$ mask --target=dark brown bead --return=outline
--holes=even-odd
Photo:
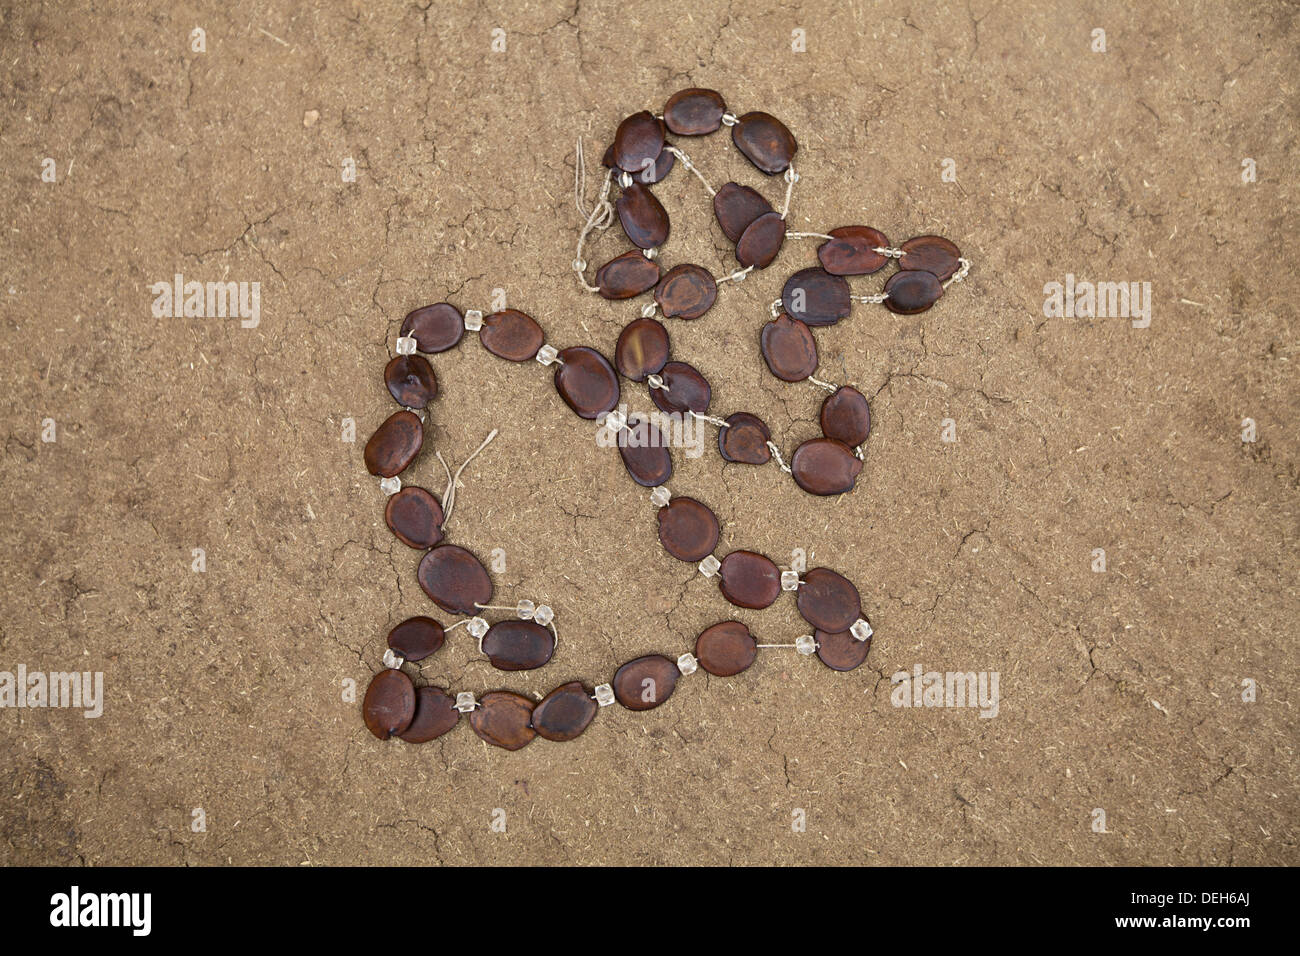
[[[850,314],[851,308],[850,288],[847,280],[840,276],[832,275],[819,267],[810,267],[797,272],[788,279],[782,291],[782,301],[785,312],[811,326],[832,325]]]
[[[668,362],[661,371],[660,375],[668,389],[651,389],[652,400],[659,409],[666,412],[685,413],[688,409],[701,414],[707,413],[711,398],[711,387],[701,374],[689,364],[678,362]]]
[[[401,405],[414,409],[423,409],[437,394],[437,382],[432,368],[426,359],[419,355],[398,355],[389,362],[385,369],[385,382],[393,398]]]
[[[770,439],[770,431],[762,420],[749,413],[740,412],[732,415],[727,419],[728,427],[719,430],[719,451],[725,461],[760,465],[770,461],[771,451],[767,444]]]
[[[493,591],[492,581],[485,568],[472,553],[458,546],[444,544],[430,550],[420,561],[417,572],[417,578],[423,590],[438,606],[451,613],[474,616],[479,613],[478,605],[490,604]]]
[[[826,399],[822,406],[820,414],[820,424],[825,436],[839,441],[854,448],[864,443],[870,435],[871,421],[870,409],[867,399],[856,389],[849,386],[842,386]]]
[[[712,307],[717,297],[716,281],[709,271],[697,265],[683,264],[670,269],[662,278],[655,289],[654,297],[665,316],[694,320],[700,317]]]
[[[859,641],[848,631],[832,633],[816,630],[814,638],[818,645],[817,655],[830,668],[839,671],[848,671],[860,666],[867,658],[870,648],[870,637],[865,641]]]
[[[548,628],[534,621],[516,620],[505,620],[492,625],[483,637],[482,648],[492,665],[500,670],[515,671],[535,669],[544,665],[550,660],[555,648],[555,637]]]
[[[390,478],[399,474],[414,460],[422,445],[423,429],[420,419],[412,411],[400,410],[386,419],[367,442],[363,455],[368,471],[372,474]]]
[[[719,188],[713,199],[715,215],[724,233],[731,242],[738,242],[748,227],[760,216],[773,212],[771,205],[762,195],[752,188],[732,182],[728,182]]]
[[[432,547],[444,539],[441,528],[444,518],[440,503],[429,491],[416,486],[408,486],[389,497],[385,510],[385,519],[389,528],[400,541],[413,548],[424,549]]]
[[[530,316],[518,310],[508,309],[485,316],[479,333],[480,341],[487,350],[498,357],[515,362],[523,362],[532,359],[545,340],[544,332],[538,323]]]
[[[788,168],[798,148],[794,137],[786,126],[770,114],[756,111],[744,114],[732,128],[733,143],[759,170],[769,175],[780,174]]]
[[[771,605],[780,594],[780,572],[776,565],[767,557],[754,552],[741,550],[732,552],[723,559],[718,573],[720,590],[726,599],[737,606],[761,610]]]
[[[675,155],[665,146],[659,155],[654,164],[640,171],[630,174],[634,181],[646,185],[652,185],[661,181],[668,175],[675,163]]]
[[[717,545],[719,534],[719,523],[713,512],[699,501],[688,497],[672,497],[668,504],[660,508],[657,514],[659,539],[667,552],[677,559],[688,562],[697,562],[713,552]]]
[[[414,716],[409,726],[397,736],[409,743],[423,743],[434,739],[454,729],[458,722],[460,715],[454,706],[454,699],[441,688],[426,685],[417,690]]]
[[[620,392],[617,374],[607,359],[596,350],[588,347],[571,347],[558,353],[560,363],[555,370],[554,381],[557,391],[568,406],[584,419],[595,419],[617,406]]]
[[[414,663],[422,660],[438,650],[443,646],[445,638],[444,630],[440,623],[426,616],[416,616],[401,622],[390,631],[387,640],[388,646],[406,660]]]
[[[595,277],[600,296],[612,300],[620,300],[634,297],[654,287],[660,281],[661,269],[657,262],[647,258],[641,251],[634,249],[619,255],[599,268]]]
[[[612,142],[607,148],[602,157],[601,165],[609,168],[617,169],[617,164],[614,158],[614,147]]]
[[[651,709],[667,701],[673,692],[679,673],[675,663],[661,655],[649,655],[626,663],[617,670],[612,683],[616,698],[625,708],[638,711]]]
[[[946,238],[932,235],[926,235],[906,240],[899,249],[904,253],[899,260],[899,267],[903,270],[922,270],[932,273],[942,282],[950,278],[959,268],[960,251],[956,245]]]
[[[613,158],[618,167],[630,173],[637,173],[646,168],[646,160],[655,161],[664,148],[664,126],[650,111],[642,111],[625,118],[618,127],[613,144]]]
[[[518,750],[530,743],[536,735],[531,723],[533,703],[520,695],[510,692],[497,691],[484,694],[478,701],[479,706],[469,713],[469,721],[472,728],[479,737],[490,744],[512,751]]]
[[[823,243],[817,250],[818,257],[824,269],[831,274],[845,276],[872,274],[882,268],[888,261],[888,257],[873,250],[880,248],[887,248],[889,244],[884,234],[872,228],[863,226],[850,226],[833,229],[827,234],[834,238]]]
[[[663,325],[655,319],[642,317],[634,320],[625,327],[618,340],[615,352],[615,363],[620,373],[633,381],[642,382],[651,374],[658,374],[667,362],[669,355],[669,335]]]
[[[616,202],[615,207],[625,232],[634,245],[642,249],[648,249],[660,246],[666,241],[669,233],[669,219],[666,210],[650,190],[640,183],[635,182],[624,190]]]
[[[409,677],[399,670],[387,668],[374,676],[366,692],[363,702],[363,719],[368,729],[378,738],[383,740],[406,729],[413,719],[416,703],[414,687]]]
[[[786,232],[786,221],[776,212],[770,212],[759,217],[747,227],[737,244],[736,257],[739,263],[745,267],[753,266],[759,269],[766,268],[774,259],[782,247]]]
[[[800,487],[812,494],[824,496],[841,494],[852,490],[863,464],[848,446],[834,439],[824,438],[806,441],[797,448],[791,459],[790,466],[793,478]]]
[[[707,672],[715,676],[726,677],[741,673],[752,665],[757,655],[756,642],[745,624],[735,621],[726,621],[707,628],[698,636],[694,653],[700,664]]]
[[[647,487],[655,487],[668,481],[673,472],[671,456],[666,440],[659,428],[647,420],[638,416],[629,416],[628,427],[620,432],[618,438],[621,457],[629,474],[637,484]]]
[[[574,681],[557,687],[533,708],[531,719],[533,727],[538,735],[548,740],[562,742],[573,740],[584,732],[590,724],[598,709],[598,705],[580,682]]]
[[[887,309],[897,314],[909,315],[926,311],[935,304],[944,292],[942,284],[934,274],[924,270],[898,271],[886,282],[883,291],[888,297],[884,303]]]
[[[401,328],[402,335],[415,337],[419,351],[432,354],[447,350],[458,344],[464,332],[463,316],[460,311],[448,303],[438,303],[414,310],[406,315]]]
[[[796,382],[805,380],[817,370],[819,359],[815,340],[808,326],[803,322],[784,313],[763,327],[760,338],[760,350],[772,374],[786,382]]]
[[[693,136],[711,133],[719,129],[726,107],[723,98],[715,90],[700,88],[687,88],[676,93],[668,99],[663,111],[664,123],[668,130],[678,135]]]
[[[796,605],[802,617],[815,628],[834,633],[848,630],[861,615],[859,591],[847,578],[827,568],[814,568],[806,572],[796,594]]]

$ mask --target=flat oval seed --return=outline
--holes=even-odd
[[[375,432],[367,442],[363,455],[369,473],[391,478],[401,473],[417,455],[422,445],[423,429],[421,421],[413,412],[401,410],[390,416]]]
[[[734,414],[727,419],[728,427],[719,431],[719,451],[725,461],[760,465],[770,461],[771,451],[767,444],[770,439],[770,431],[762,420],[752,414],[742,412]]]
[[[815,628],[832,633],[847,631],[861,615],[859,592],[847,578],[827,568],[814,568],[806,572],[796,594],[796,602],[800,615]]]
[[[672,694],[680,672],[671,660],[660,655],[649,655],[626,663],[617,670],[612,683],[616,699],[626,708],[638,711],[651,709],[665,702]]]
[[[620,392],[617,374],[607,359],[596,350],[588,347],[573,347],[560,351],[559,358],[563,364],[557,366],[554,377],[555,387],[566,404],[584,419],[594,419],[616,407],[618,403]]]
[[[709,271],[697,265],[683,264],[670,269],[661,279],[655,289],[654,297],[665,316],[694,320],[700,317],[712,307],[717,297],[717,287],[715,279]]]
[[[759,269],[766,268],[774,259],[782,247],[786,232],[786,223],[777,212],[771,212],[758,217],[747,227],[737,244],[736,257],[739,263],[745,267],[753,266]]]
[[[429,491],[416,486],[408,486],[389,497],[385,510],[385,520],[389,528],[400,541],[413,548],[424,549],[432,547],[443,539],[442,525],[444,518],[440,503]]]
[[[864,443],[870,435],[871,421],[870,409],[867,399],[857,390],[849,386],[842,386],[824,401],[820,414],[820,424],[825,436],[839,441],[854,448]]]
[[[783,313],[776,319],[767,323],[762,330],[760,338],[760,350],[772,374],[786,382],[796,382],[805,380],[817,370],[819,359],[815,340],[807,324]]]
[[[405,317],[401,329],[401,335],[415,337],[419,351],[432,354],[447,350],[458,344],[465,330],[461,312],[449,303],[438,303],[414,310]]]
[[[664,148],[664,126],[650,111],[642,111],[624,119],[618,127],[613,144],[613,158],[618,167],[630,173],[636,173],[645,168],[645,159],[655,161]]]
[[[944,293],[943,287],[938,277],[927,270],[898,271],[886,282],[883,291],[888,297],[884,303],[887,309],[897,314],[909,315],[927,311]]]
[[[363,719],[368,729],[378,738],[383,740],[406,729],[412,723],[416,704],[414,685],[406,674],[396,669],[386,668],[375,675],[367,689],[363,702]]]
[[[506,620],[492,625],[485,634],[482,643],[482,648],[492,665],[500,670],[515,671],[535,669],[544,665],[550,660],[555,648],[555,637],[548,628],[534,621]]]
[[[469,722],[475,733],[486,742],[510,751],[518,750],[530,743],[536,735],[531,723],[533,704],[526,698],[510,692],[495,691],[483,695],[478,702],[479,706],[469,714]]]
[[[693,498],[685,497],[674,497],[658,511],[658,534],[662,545],[671,556],[686,562],[697,562],[713,552],[717,545],[720,530],[717,518],[709,508]]]
[[[642,317],[634,320],[625,327],[618,340],[615,352],[615,364],[620,373],[633,381],[642,382],[651,374],[658,374],[667,362],[669,355],[669,335],[663,325],[654,319]]]
[[[562,742],[573,740],[586,730],[598,710],[598,705],[580,682],[575,681],[560,685],[535,706],[532,712],[532,725],[538,735],[551,741]]]
[[[818,645],[817,655],[829,668],[839,671],[848,671],[860,666],[867,658],[870,648],[870,638],[865,641],[859,641],[848,631],[832,633],[816,630],[814,638]]]
[[[440,623],[426,616],[416,616],[403,621],[391,630],[387,639],[388,646],[405,659],[413,663],[421,661],[442,647],[445,639],[444,630]]]
[[[424,555],[418,566],[417,578],[423,590],[440,607],[449,612],[470,616],[479,614],[478,604],[490,604],[493,591],[492,581],[484,567],[472,553],[458,546],[445,544],[434,548]]]
[[[656,161],[648,167],[634,173],[630,174],[636,182],[647,185],[651,185],[662,181],[672,169],[675,162],[675,155],[665,147],[660,153]]]
[[[950,278],[959,268],[960,249],[949,240],[940,236],[926,235],[907,240],[900,248],[904,254],[899,260],[899,268],[905,270],[923,270],[932,273],[942,282]]]
[[[393,398],[401,405],[414,409],[423,409],[436,396],[438,388],[433,369],[424,357],[417,354],[395,356],[385,368],[385,382]]]
[[[738,242],[749,225],[760,216],[773,212],[770,203],[754,189],[732,182],[728,182],[719,188],[713,199],[715,215],[724,233],[731,242]]]
[[[660,281],[661,269],[658,263],[645,257],[640,250],[630,250],[612,259],[598,269],[595,279],[601,297],[612,300],[620,300],[634,297],[654,287]]]
[[[625,232],[632,243],[643,250],[660,246],[667,240],[669,232],[669,217],[661,203],[647,187],[637,181],[624,190],[616,202],[615,207]]]
[[[818,247],[817,254],[824,269],[829,273],[843,276],[872,274],[882,268],[888,261],[888,257],[873,251],[877,248],[888,248],[889,243],[884,234],[872,228],[863,226],[849,226],[833,229],[828,233],[832,238]]]
[[[693,136],[711,133],[719,129],[726,107],[723,98],[715,90],[700,88],[687,88],[676,93],[668,99],[663,111],[664,123],[668,130],[678,135]]]
[[[443,689],[426,685],[417,690],[414,716],[409,726],[397,736],[409,743],[425,743],[453,730],[461,716],[454,706],[454,700]]]
[[[624,464],[628,472],[636,483],[645,487],[655,487],[664,483],[672,477],[673,467],[667,441],[657,426],[638,416],[630,416],[628,422],[628,427],[619,434],[619,449]]]
[[[711,398],[711,387],[701,374],[689,364],[678,362],[668,362],[659,373],[669,389],[651,389],[652,400],[659,409],[666,412],[683,413],[689,409],[701,414],[707,413]]]
[[[759,170],[769,175],[781,174],[790,164],[797,150],[797,142],[787,127],[776,118],[764,112],[754,111],[743,115],[732,129],[733,143]]]
[[[806,441],[797,448],[791,459],[790,465],[793,478],[800,487],[812,494],[824,496],[841,494],[852,490],[863,464],[844,443],[832,439],[824,438]]]
[[[782,302],[786,313],[810,326],[832,325],[850,314],[851,307],[850,288],[846,279],[829,273],[819,267],[811,267],[796,272],[787,280],[782,293]]]
[[[544,332],[538,323],[530,316],[518,310],[508,309],[485,316],[479,333],[480,341],[487,350],[498,357],[515,362],[524,362],[532,359],[545,340]]]
[[[701,666],[712,675],[723,677],[732,676],[742,672],[752,665],[757,655],[756,641],[743,623],[735,621],[727,621],[709,627],[698,636],[694,652]]]
[[[749,551],[734,551],[723,558],[719,571],[719,587],[724,597],[737,606],[761,610],[771,605],[780,594],[780,571],[768,557]]]

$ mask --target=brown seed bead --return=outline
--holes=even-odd
[[[542,328],[532,317],[518,310],[508,309],[485,316],[479,333],[480,341],[487,350],[498,357],[515,362],[524,362],[533,358],[545,339]]]
[[[515,693],[495,691],[483,695],[478,702],[479,706],[469,714],[469,721],[472,728],[479,737],[490,744],[512,751],[518,750],[530,743],[537,736],[530,723],[534,703]]]
[[[946,238],[929,235],[908,239],[900,248],[904,254],[899,260],[899,268],[905,270],[923,270],[932,273],[942,282],[950,278],[959,268],[960,251],[956,245]]]
[[[704,268],[691,264],[683,264],[670,269],[662,278],[656,287],[654,297],[666,317],[678,317],[691,320],[701,317],[713,306],[717,297],[717,286],[713,276]]]
[[[796,594],[796,605],[802,617],[815,628],[829,632],[847,631],[861,615],[860,598],[856,588],[847,578],[827,568],[814,568],[806,572]]]
[[[618,127],[613,144],[613,158],[618,167],[630,173],[637,173],[645,168],[645,160],[655,161],[664,148],[664,126],[650,111],[642,111],[625,118]]]
[[[651,709],[667,701],[673,692],[679,673],[675,663],[661,655],[649,655],[626,663],[617,670],[612,683],[616,699],[626,708],[638,711]]]
[[[458,546],[444,544],[430,550],[420,561],[417,571],[417,578],[423,590],[438,606],[451,613],[476,616],[479,612],[478,604],[490,604],[493,591],[492,581],[484,567],[472,553]]]
[[[784,313],[776,319],[767,323],[762,330],[760,338],[760,350],[772,374],[783,381],[796,382],[805,380],[816,371],[819,361],[815,340],[807,324]]]
[[[738,242],[749,225],[760,216],[773,212],[770,203],[754,189],[729,181],[719,189],[713,199],[715,215],[724,233],[731,242]]]
[[[363,719],[368,729],[378,738],[383,740],[406,729],[413,719],[416,704],[414,687],[409,677],[398,669],[386,668],[374,676],[366,692],[363,702]]]
[[[824,664],[837,671],[848,671],[860,666],[867,658],[870,648],[870,637],[865,641],[859,641],[848,631],[832,633],[816,630],[814,638],[818,645],[817,654]]]
[[[668,362],[659,373],[668,389],[651,389],[652,400],[661,411],[684,413],[689,409],[701,414],[707,413],[711,398],[711,387],[701,374],[689,364],[678,362]]]
[[[724,597],[737,606],[761,610],[771,605],[780,594],[780,571],[768,557],[749,551],[733,551],[723,559],[719,571],[719,586]]]
[[[492,665],[498,669],[509,671],[529,670],[541,667],[549,661],[555,648],[554,634],[546,627],[533,621],[515,620],[505,620],[492,625],[483,637],[482,648]]]
[[[409,662],[419,662],[441,648],[445,639],[444,630],[440,623],[426,616],[416,616],[403,621],[391,630],[387,639],[388,646]]]
[[[599,706],[580,682],[574,681],[562,685],[556,688],[535,706],[532,712],[532,724],[537,734],[547,740],[562,742],[573,740],[585,731],[593,719]]]
[[[385,368],[385,382],[393,398],[401,405],[414,409],[423,409],[436,396],[438,388],[433,369],[425,358],[419,355],[400,355],[393,358]]]
[[[637,484],[646,487],[655,487],[668,481],[673,472],[671,456],[666,439],[655,425],[637,416],[630,416],[627,428],[621,431],[618,438],[621,458],[629,474]]]
[[[770,461],[771,451],[767,444],[770,439],[770,432],[764,422],[756,416],[748,413],[741,412],[734,414],[727,419],[728,427],[719,430],[719,451],[724,460],[730,462],[760,465]]]
[[[783,307],[788,314],[810,326],[832,325],[850,314],[851,308],[850,288],[847,280],[840,276],[832,275],[819,267],[812,267],[798,271],[787,280],[782,293]]]
[[[798,485],[809,493],[822,496],[842,494],[852,490],[863,464],[848,446],[834,439],[824,438],[806,441],[797,448],[791,459],[790,465],[792,476]]]
[[[396,735],[408,743],[423,743],[434,739],[454,729],[459,720],[460,714],[454,707],[454,700],[443,689],[427,685],[417,689],[414,717],[407,729]]]
[[[943,287],[939,279],[932,273],[922,270],[898,271],[886,282],[883,291],[888,297],[884,303],[887,309],[897,314],[909,315],[926,311],[933,306],[944,293]]]
[[[756,641],[743,623],[735,621],[726,621],[707,628],[698,636],[694,653],[700,664],[707,672],[715,676],[726,677],[741,673],[752,665],[757,655]]]
[[[390,416],[375,432],[367,442],[363,455],[369,473],[385,477],[392,477],[401,473],[417,455],[422,445],[423,429],[421,421],[413,412],[401,410]]]
[[[634,320],[625,327],[618,340],[615,352],[615,363],[620,373],[635,382],[642,382],[651,374],[658,374],[667,362],[669,355],[669,336],[663,325],[654,319],[642,317]]]
[[[630,250],[612,259],[599,268],[596,274],[596,284],[602,297],[612,300],[620,300],[634,297],[652,288],[660,281],[661,269],[658,263],[645,257],[640,250]]]
[[[863,226],[849,226],[833,229],[828,233],[832,238],[818,247],[817,254],[824,269],[830,274],[845,276],[872,274],[882,268],[888,261],[888,257],[874,251],[878,248],[887,248],[889,244],[884,234],[872,228]]]
[[[675,156],[666,146],[660,153],[656,161],[644,169],[630,174],[635,182],[647,185],[652,185],[661,181],[668,175],[675,163]]]
[[[735,256],[743,267],[753,266],[759,269],[766,268],[774,259],[782,247],[786,232],[786,223],[777,212],[770,212],[759,217],[747,227],[737,244]]]
[[[769,175],[780,174],[788,168],[798,148],[794,137],[786,126],[770,114],[756,111],[744,114],[732,128],[732,136],[735,146],[761,171]]]
[[[664,123],[668,130],[678,135],[688,136],[703,135],[713,132],[720,128],[723,115],[726,109],[724,99],[715,90],[700,88],[687,88],[676,93],[668,99],[663,111]]]
[[[698,562],[713,552],[717,545],[719,534],[719,524],[717,518],[709,508],[693,498],[685,497],[674,497],[658,511],[658,534],[662,545],[671,556],[686,562]]]
[[[389,528],[400,541],[413,548],[426,549],[434,546],[442,540],[443,511],[437,499],[425,489],[408,485],[389,498],[385,510],[385,519]]]
[[[431,354],[445,351],[457,345],[464,333],[463,317],[460,311],[448,303],[438,303],[414,310],[405,317],[401,330],[402,335],[415,337],[419,351]]]
[[[588,347],[572,347],[559,352],[560,363],[555,370],[554,381],[557,391],[568,406],[584,419],[595,419],[618,406],[620,392],[617,374],[607,359],[596,350]]]
[[[612,142],[607,148],[602,157],[601,164],[607,168],[617,169],[617,164],[614,159],[614,147]]]
[[[643,250],[660,246],[667,240],[669,232],[669,217],[661,203],[647,187],[635,181],[631,186],[627,187],[615,203],[615,207],[625,232],[632,243]]]
[[[839,441],[854,448],[864,443],[870,435],[871,421],[870,409],[867,399],[857,390],[849,386],[841,386],[823,402],[820,414],[820,424],[825,436]]]

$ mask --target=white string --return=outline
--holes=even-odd
[[[868,304],[880,304],[886,301],[889,297],[887,294],[881,293],[880,294],[853,296],[849,296],[853,300]]]
[[[697,419],[707,421],[715,425],[720,428],[729,428],[730,426],[728,422],[719,418],[704,414],[688,409],[687,414]]]
[[[717,284],[728,281],[734,281],[738,282],[743,280],[755,267],[753,264],[743,269],[721,277],[716,280]]]
[[[778,447],[769,439],[766,444],[769,449],[775,457],[781,469],[787,473],[791,473],[791,469],[787,466],[782,457]]]
[[[785,237],[789,238],[804,239],[813,238],[827,240],[834,240],[832,236],[825,234],[813,232],[787,232]]]
[[[883,256],[891,258],[901,258],[905,254],[904,250],[890,247],[876,247],[871,250]]]
[[[784,177],[787,184],[787,188],[780,218],[785,221],[789,210],[794,185],[800,178],[793,168],[793,166],[788,166]]]
[[[818,386],[819,386],[828,391],[834,393],[838,391],[838,386],[827,382],[822,381],[813,376],[809,375],[807,380]]]
[[[456,491],[461,475],[470,462],[497,436],[498,430],[494,428],[476,450],[467,457],[452,477],[450,470],[440,452],[436,451],[435,455],[443,466],[448,475],[448,486],[443,496],[442,506],[444,515],[443,520],[444,525],[450,519],[456,498]]]
[[[954,283],[963,281],[969,273],[972,265],[971,260],[959,256],[960,269],[942,285],[946,290],[948,286]]]
[[[581,136],[577,141],[575,159],[575,206],[585,222],[580,234],[572,266],[582,287],[588,292],[599,293],[599,287],[591,285],[585,280],[585,272],[588,265],[583,257],[583,250],[588,236],[595,230],[604,230],[613,224],[614,210],[608,199],[612,181],[613,169],[607,170],[601,188],[597,201],[589,212],[585,207],[586,169],[584,151]]]
[[[779,307],[784,303],[780,297],[772,301],[769,306],[771,313],[775,318],[779,313]]]
[[[669,145],[667,149],[671,153],[690,171],[699,179],[711,196],[716,196],[716,191],[709,183],[684,152],[674,146]]]

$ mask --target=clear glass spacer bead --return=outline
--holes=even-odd
[[[688,652],[680,655],[676,662],[679,672],[683,675],[689,675],[695,672],[698,668],[698,662],[694,655]]]
[[[594,695],[597,702],[601,707],[615,703],[615,696],[612,686],[608,684],[602,684],[594,687]]]
[[[476,707],[476,702],[473,694],[469,692],[458,692],[456,698],[455,709],[461,713],[471,713]]]
[[[622,411],[616,410],[612,410],[606,414],[603,423],[605,427],[615,434],[619,433],[627,424],[627,417]]]
[[[664,380],[659,374],[650,374],[646,379],[648,387],[652,389],[662,389],[664,385]]]
[[[558,352],[551,344],[544,344],[539,349],[535,356],[536,361],[543,366],[549,366],[557,360]]]
[[[533,619],[538,623],[544,626],[549,625],[554,618],[554,612],[552,608],[545,603],[536,607]]]
[[[711,577],[719,571],[720,567],[720,563],[714,555],[709,555],[699,563],[698,567],[701,573],[706,577]]]
[[[780,582],[782,590],[791,591],[797,590],[800,584],[798,573],[792,570],[781,571]]]
[[[666,507],[671,499],[671,493],[665,486],[658,486],[651,491],[650,495],[650,499],[653,504],[659,507]]]
[[[382,491],[387,495],[392,495],[397,493],[401,488],[401,482],[400,477],[394,476],[381,479],[379,484]]]
[[[489,628],[488,624],[482,617],[472,617],[467,624],[467,629],[471,636],[477,639],[481,638]]]
[[[850,630],[854,638],[860,641],[866,641],[872,636],[873,631],[871,626],[867,620],[860,618],[851,626]]]
[[[483,311],[471,309],[464,312],[464,325],[467,331],[477,331],[481,329],[483,324]]]
[[[802,655],[811,655],[816,651],[817,645],[813,636],[805,635],[797,638],[795,643],[797,652]]]
[[[385,650],[383,657],[383,663],[385,668],[400,669],[404,662],[404,658],[396,653],[391,647]]]
[[[536,608],[533,601],[526,599],[522,599],[518,602],[516,610],[518,617],[523,620],[529,620],[533,618]]]
[[[414,354],[417,350],[417,344],[416,339],[412,336],[401,336],[396,341],[396,350],[399,355],[407,355]]]

